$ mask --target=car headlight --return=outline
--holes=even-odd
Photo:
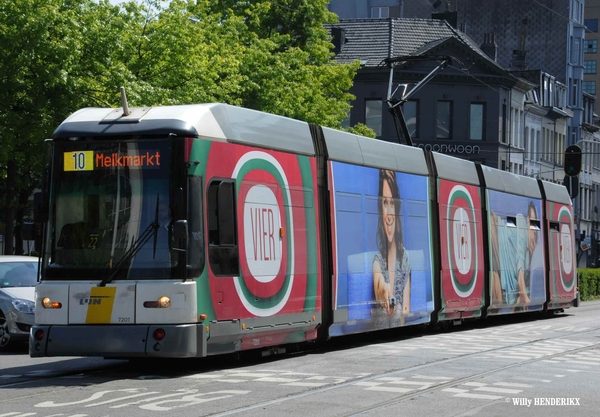
[[[35,312],[35,303],[31,301],[27,300],[20,299],[16,299],[12,301],[12,303],[13,307],[18,311],[22,313],[29,314],[34,314]]]

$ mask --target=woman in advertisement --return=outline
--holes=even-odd
[[[529,201],[526,218],[520,214],[515,217],[516,223],[513,228],[499,226],[501,221],[498,215],[492,212],[490,220],[491,226],[491,235],[493,270],[492,293],[493,302],[510,305],[527,305],[530,301],[530,282],[531,259],[537,244],[538,236],[537,228],[531,227],[531,222],[538,220],[537,211],[534,203]]]
[[[399,189],[394,171],[380,170],[379,177],[379,185],[378,224],[377,237],[378,251],[374,258],[372,267],[375,298],[379,303],[384,314],[379,313],[382,320],[388,320],[391,326],[398,324],[404,325],[405,318],[410,310],[410,285],[411,269],[407,251],[404,245],[400,213],[401,203]]]

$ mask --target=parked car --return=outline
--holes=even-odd
[[[27,341],[30,329],[34,322],[35,305],[34,300],[34,288],[37,283],[38,257],[4,255],[0,255],[0,350],[4,350],[17,343]]]

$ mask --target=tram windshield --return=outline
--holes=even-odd
[[[132,142],[72,142],[56,144],[54,158],[56,168],[53,173],[51,192],[50,223],[46,259],[46,279],[99,279],[103,280],[169,278],[177,258],[172,255],[169,246],[171,218],[169,207],[169,142],[165,140]]]

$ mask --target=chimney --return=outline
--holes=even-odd
[[[458,29],[458,14],[455,10],[455,12],[445,11],[446,12],[436,13],[432,13],[432,19],[442,20],[446,20],[454,29]]]
[[[345,32],[346,32],[344,28],[338,27],[332,27],[331,31],[332,35],[332,42],[334,46],[334,50],[333,51],[336,55],[340,53],[342,49],[342,46],[346,43]]]
[[[481,50],[489,57],[493,60],[497,62],[497,45],[495,41],[495,33],[484,33],[484,40],[480,47]]]

